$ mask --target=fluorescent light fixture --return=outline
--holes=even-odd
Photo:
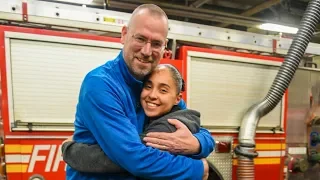
[[[92,0],[84,0],[80,1],[78,0],[78,2],[82,2],[84,4],[90,4],[94,1]]]
[[[296,34],[298,30],[298,28],[297,28],[281,25],[269,23],[264,23],[266,24],[259,25],[258,28],[260,29],[272,31],[285,33]]]
[[[94,1],[92,0],[63,0],[65,1],[74,3],[85,4],[90,4]]]

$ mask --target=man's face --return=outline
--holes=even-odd
[[[130,27],[124,27],[122,30],[122,36],[121,41],[124,46],[123,51],[123,55],[126,63],[130,71],[135,78],[141,80],[155,68],[158,64],[163,55],[165,44],[166,46],[167,26],[167,22],[165,18],[157,16],[153,16],[146,10],[141,10],[132,20]]]

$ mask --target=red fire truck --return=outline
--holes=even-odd
[[[9,180],[42,180],[65,179],[65,164],[61,156],[61,143],[73,133],[74,114],[81,82],[85,74],[93,68],[116,56],[122,47],[118,37],[122,25],[127,22],[129,14],[100,10],[85,11],[71,6],[46,2],[28,1],[10,1],[2,0],[3,5],[0,9],[0,19],[12,22],[0,27],[1,113],[1,175]],[[169,34],[170,50],[160,63],[171,63],[178,68],[187,84],[186,91],[183,95],[188,107],[199,110],[201,114],[202,126],[210,130],[217,144],[216,148],[207,158],[215,164],[226,180],[237,179],[238,160],[233,150],[238,143],[238,135],[242,117],[247,109],[266,95],[275,77],[291,43],[291,39],[286,39],[276,36],[267,36],[244,32],[240,32],[194,24],[171,21]],[[306,172],[312,175],[320,170],[308,162],[308,151],[310,143],[306,129],[305,118],[310,106],[311,87],[317,82],[320,72],[316,67],[316,58],[320,53],[318,44],[310,43],[306,53],[314,57],[306,56],[290,86],[277,106],[258,123],[255,140],[258,157],[254,158],[255,180],[277,180],[306,176]],[[313,127],[313,132],[318,132],[317,127]],[[191,31],[185,32],[186,27]],[[309,67],[310,61],[313,66]]]

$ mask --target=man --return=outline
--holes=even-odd
[[[158,133],[150,134],[144,139],[147,143],[148,147],[142,143],[139,136],[143,129],[145,115],[139,101],[140,94],[142,89],[142,79],[154,69],[158,65],[163,53],[168,32],[168,19],[164,12],[158,7],[154,5],[146,4],[138,7],[133,13],[128,25],[123,27],[122,32],[121,41],[123,45],[123,49],[115,59],[89,72],[83,81],[80,91],[76,114],[75,124],[74,141],[89,144],[99,144],[106,155],[115,163],[122,167],[135,176],[150,179],[206,179],[208,175],[208,164],[204,158],[213,150],[214,142],[209,132],[202,128],[198,134],[192,135],[187,128],[178,121],[173,120],[169,121],[177,127],[177,132],[170,134]],[[67,180],[102,179],[134,179],[134,177],[106,174],[93,174],[78,172],[68,166],[66,174]],[[193,159],[183,156],[171,154],[168,152],[191,155]],[[164,149],[170,152],[161,151],[154,148]]]

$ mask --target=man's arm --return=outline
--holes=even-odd
[[[200,132],[193,135],[198,139],[200,145],[199,149],[201,150],[199,154],[195,154],[191,156],[192,158],[201,159],[199,158],[204,158],[208,157],[213,150],[215,146],[215,142],[210,132],[204,128],[200,128]]]
[[[98,173],[129,173],[119,166],[113,163],[104,153],[98,144],[92,144],[92,145],[81,143],[75,143],[72,138],[67,141],[63,143],[62,148],[63,160],[71,167],[76,170],[81,172]],[[174,117],[185,124],[192,133],[196,133],[199,132],[200,126],[200,122],[199,118],[200,114],[195,111],[187,110],[179,111],[172,113],[151,121],[145,129],[143,133],[154,132],[175,132],[176,128],[167,121],[167,118]],[[142,139],[143,135],[140,136]]]
[[[93,135],[104,152],[111,160],[128,171],[133,175],[150,179],[202,179],[204,167],[203,161],[195,160],[181,156],[174,156],[169,153],[158,150],[151,147],[146,147],[141,141],[135,127],[125,115],[122,104],[115,94],[110,90],[104,90],[94,89],[80,97],[79,108],[83,110],[82,114],[85,124]],[[106,83],[104,82],[93,82],[96,83]]]
[[[182,128],[176,127],[179,132],[171,133],[151,133],[147,134],[147,138],[142,139],[148,144],[153,147],[158,148],[169,151],[173,153],[183,154],[187,154],[191,155],[191,157],[196,159],[205,158],[212,152],[215,146],[215,142],[212,136],[209,131],[203,128],[200,128],[200,131],[192,136],[188,128],[181,127]],[[186,109],[185,101],[181,100],[178,105],[182,109]],[[172,123],[177,121],[170,120],[170,124],[177,126],[177,124],[180,126],[183,123]],[[158,144],[155,142],[163,142],[162,144]],[[161,148],[166,146],[166,149]]]

